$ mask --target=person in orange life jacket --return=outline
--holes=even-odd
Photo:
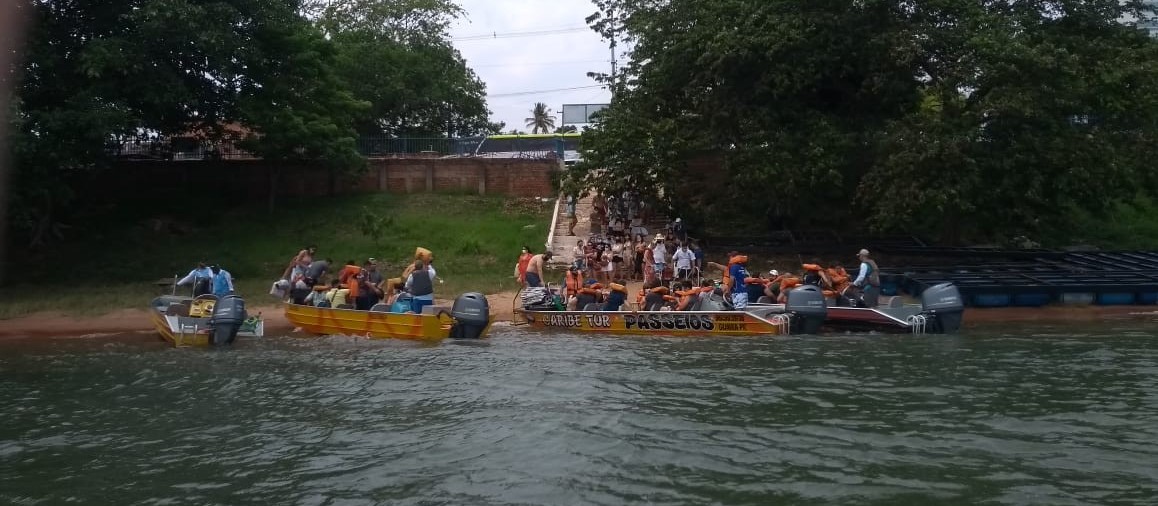
[[[433,287],[436,274],[433,265],[424,264],[420,259],[414,263],[414,269],[409,275],[405,284],[405,290],[412,295],[412,306],[414,313],[421,314],[424,307],[433,305]]]
[[[729,276],[733,282],[732,295],[732,304],[736,310],[742,310],[746,309],[748,302],[748,295],[747,286],[752,280],[759,281],[750,276],[746,268],[746,258],[740,258],[729,267]]]
[[[355,299],[355,309],[360,310],[368,310],[380,300],[377,286],[370,282],[369,262],[366,262],[362,270],[354,275],[358,288],[358,294]]]
[[[753,278],[749,278],[750,282],[746,283],[747,300],[750,303],[758,301],[764,294],[768,281],[762,277],[757,277]]]
[[[338,274],[338,279],[340,283],[347,286],[347,288],[352,289],[349,285],[352,277],[356,274],[361,271],[361,269],[354,260],[348,260]]]
[[[626,302],[627,295],[626,282],[623,280],[618,280],[610,284],[610,290],[606,297],[602,311],[620,311],[622,307]]]
[[[862,298],[865,307],[872,308],[876,306],[880,295],[880,284],[879,269],[875,261],[870,258],[870,252],[866,249],[861,249],[858,253],[857,257],[861,262],[858,277],[853,281],[853,285],[865,289]]]
[[[587,279],[576,297],[576,308],[581,311],[585,309],[588,304],[594,304],[599,303],[602,295],[600,291],[601,287],[595,280]]]

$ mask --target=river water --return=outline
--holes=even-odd
[[[0,342],[0,504],[280,504],[293,505],[430,504],[1043,504],[1158,504],[1158,331],[1155,326],[1123,322],[1088,328],[1058,327],[975,330],[963,336],[864,336],[698,339],[592,338],[497,328],[489,342],[468,344],[275,337],[241,342],[228,351],[170,349],[150,336]]]

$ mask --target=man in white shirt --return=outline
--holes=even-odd
[[[666,265],[666,247],[664,243],[664,239],[662,235],[657,235],[653,249],[653,260],[656,277],[662,282],[664,280],[663,275]]]
[[[675,274],[677,279],[688,279],[691,273],[692,267],[695,257],[693,253],[687,249],[686,245],[681,243],[677,250],[673,255],[672,260],[675,265],[676,270]]]

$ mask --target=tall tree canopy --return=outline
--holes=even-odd
[[[264,159],[321,159],[332,171],[357,170],[365,163],[354,147],[358,133],[397,135],[470,135],[490,130],[483,86],[449,42],[446,26],[462,11],[450,0],[126,0],[113,3],[64,0],[17,0],[31,22],[21,66],[4,70],[3,79],[17,81],[12,128],[14,175],[10,220],[16,232],[36,244],[50,239],[76,189],[74,174],[107,165],[109,147],[134,138],[159,139],[192,132],[213,138],[224,135],[228,126],[248,136],[242,145]]]
[[[1058,223],[1069,209],[1100,210],[1105,203],[1158,188],[1145,160],[1152,157],[1158,117],[1158,44],[1119,20],[1142,13],[1140,3],[1114,0],[955,1],[943,0],[667,0],[595,0],[600,11],[587,20],[595,30],[630,45],[629,61],[612,84],[615,98],[584,138],[584,162],[570,174],[570,184],[612,190],[628,187],[647,191],[718,222],[738,218],[761,225],[837,226],[851,221],[880,230],[924,233],[952,240],[1033,232]]]

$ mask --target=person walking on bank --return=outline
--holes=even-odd
[[[866,249],[861,249],[857,256],[861,263],[858,276],[852,284],[863,289],[862,299],[866,307],[871,308],[876,307],[879,299],[880,291],[880,284],[879,269],[875,261],[870,258],[870,252]]]

